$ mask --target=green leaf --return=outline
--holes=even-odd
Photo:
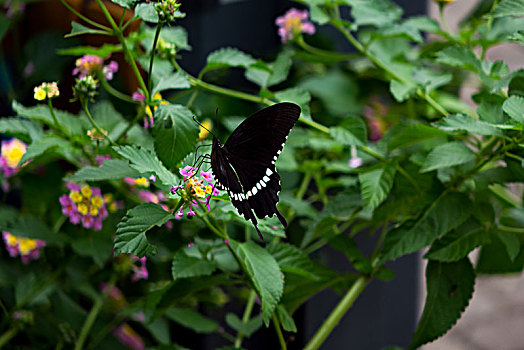
[[[263,67],[259,67],[259,63],[252,65],[245,71],[245,78],[264,88],[278,84],[284,81],[288,76],[292,61],[291,58],[292,54],[292,50],[284,50],[278,54],[278,55],[274,62],[263,64]]]
[[[0,226],[1,230],[9,232],[16,236],[34,239],[39,239],[44,241],[48,244],[54,244],[61,245],[68,240],[68,237],[54,232],[50,229],[38,218],[30,216],[19,216],[2,223],[0,221]]]
[[[311,99],[311,96],[308,91],[307,91],[302,88],[298,88],[294,87],[288,89],[282,90],[275,92],[275,97],[278,102],[292,102],[297,104],[302,108],[301,114],[301,118],[305,117],[310,119],[309,103]]]
[[[355,24],[359,26],[366,25],[373,25],[377,27],[382,27],[399,20],[402,15],[402,10],[399,6],[388,0],[345,0],[345,2],[352,6],[351,15],[355,19]]]
[[[8,134],[12,136],[24,135],[28,136],[34,141],[42,137],[44,134],[42,127],[37,123],[28,120],[16,118],[2,118],[0,121],[0,133],[4,134]]]
[[[247,273],[253,284],[261,300],[264,322],[268,326],[271,316],[277,305],[283,292],[284,284],[282,274],[276,261],[265,249],[252,242],[241,243],[231,240],[230,243],[237,257],[243,266],[243,270]]]
[[[403,148],[410,146],[414,144],[436,138],[443,137],[447,136],[446,133],[428,125],[422,124],[413,124],[411,125],[403,126],[398,133],[397,133],[390,138],[388,138],[387,146],[388,152],[390,152],[396,149]]]
[[[14,292],[15,296],[16,304],[19,307],[39,305],[44,304],[49,304],[48,298],[56,287],[51,278],[46,278],[43,276],[37,276],[33,271],[23,274],[17,279]]]
[[[143,324],[154,338],[157,341],[161,344],[171,344],[170,331],[170,323],[164,318],[158,318],[152,322]]]
[[[361,188],[362,198],[365,204],[372,210],[382,203],[386,198],[392,187],[397,167],[397,163],[393,162],[394,163],[382,163],[368,171],[359,173],[359,180],[361,184]]]
[[[19,166],[20,165],[31,159],[34,159],[45,153],[49,152],[55,149],[70,149],[74,147],[66,140],[54,135],[50,134],[36,140],[31,144],[27,147],[26,151],[23,155],[19,162]]]
[[[320,6],[316,5],[311,5],[310,8],[310,15],[312,22],[314,22],[320,25],[323,25],[329,22],[329,17]]]
[[[108,57],[113,53],[122,51],[122,45],[108,44],[107,43],[99,47],[83,46],[79,46],[62,49],[57,50],[57,54],[62,55],[80,56],[87,55],[95,55],[104,59]]]
[[[140,173],[130,167],[128,161],[117,159],[109,159],[104,161],[103,166],[86,166],[81,168],[72,175],[65,178],[66,181],[76,181],[80,182],[85,181],[99,181],[121,179],[125,177],[137,178],[140,177]]]
[[[481,72],[481,65],[480,61],[476,56],[474,52],[464,47],[453,46],[455,47],[449,47],[441,51],[437,55],[437,62],[455,67],[477,72]]]
[[[333,139],[343,145],[348,146],[360,146],[364,145],[366,132],[364,127],[364,138],[362,138],[362,130],[359,124],[354,123],[353,126],[353,130],[342,126],[332,127],[329,128],[330,134]],[[359,118],[358,118],[362,124],[364,122]]]
[[[243,322],[237,315],[232,313],[227,313],[225,319],[227,324],[233,329],[237,332],[242,334],[249,338],[252,334],[256,332],[262,326],[263,322],[262,316],[260,315],[252,318],[246,322]]]
[[[475,273],[472,265],[468,258],[452,263],[435,262],[430,260],[426,269],[427,291],[427,296],[423,312],[421,318],[413,336],[409,349],[415,349],[426,343],[430,342],[446,333],[457,321],[468,305],[473,293],[475,281]]]
[[[442,130],[451,132],[456,131],[466,131],[473,134],[501,136],[502,132],[495,126],[489,123],[471,118],[469,116],[462,114],[456,114],[442,119],[432,124],[434,126]]]
[[[195,311],[191,309],[185,308],[170,308],[165,314],[168,318],[181,325],[198,333],[202,333],[207,334],[217,332],[220,326],[217,322],[211,319],[206,317]]]
[[[212,263],[202,258],[192,257],[194,256],[188,256],[184,251],[180,251],[173,257],[172,268],[172,273],[173,279],[181,278],[185,278],[199,276],[209,276],[216,270],[216,266]]]
[[[446,262],[457,261],[467,256],[472,250],[481,245],[489,243],[490,239],[489,232],[478,222],[476,220],[470,219],[456,229],[451,231],[433,244],[430,250],[426,254],[424,258]]]
[[[346,255],[348,259],[352,264],[355,269],[362,272],[366,274],[370,274],[373,270],[370,259],[366,258],[356,244],[354,240],[350,237],[342,234],[338,234],[333,237],[329,242],[329,243],[333,248],[342,252]]]
[[[70,33],[65,35],[66,36],[63,37],[68,38],[81,35],[92,34],[107,34],[107,32],[103,30],[97,29],[93,29],[85,26],[79,23],[72,21],[74,22],[71,22],[72,29]]]
[[[481,274],[496,274],[521,273],[524,268],[524,238],[521,234],[517,236],[518,241],[518,247],[512,246],[517,242],[507,236],[502,238],[502,237],[497,230],[492,236],[492,242],[481,247],[476,266],[476,271]],[[510,253],[508,250],[508,244],[512,245]],[[512,250],[518,250],[518,254]],[[514,253],[516,255],[513,259]]]
[[[391,229],[386,236],[384,242],[381,261],[391,260],[419,250],[433,243],[436,239],[462,224],[471,215],[472,204],[467,196],[459,193],[452,192],[440,197],[424,210],[417,220],[413,221],[409,221],[396,228]]]
[[[158,23],[159,19],[158,14],[153,5],[153,3],[141,3],[136,6],[134,10],[135,16],[140,18],[147,22],[156,23]]]
[[[296,333],[297,331],[296,325],[293,319],[286,309],[283,305],[278,305],[277,308],[277,316],[284,330],[288,332],[292,332]]]
[[[427,157],[421,168],[421,172],[426,172],[438,169],[446,168],[467,163],[475,159],[475,153],[465,145],[459,142],[452,142],[438,146],[431,151]]]
[[[112,254],[112,241],[110,237],[106,235],[103,235],[98,232],[89,232],[88,236],[77,238],[73,241],[71,245],[73,249],[78,255],[90,257],[94,260],[97,265],[102,268],[107,260],[111,258]]]
[[[520,69],[512,73],[512,77],[508,86],[508,95],[510,96],[515,95],[519,96],[524,97],[524,69]],[[524,32],[523,35],[523,39],[522,43],[524,46]]]
[[[184,159],[186,155],[192,151],[195,145],[199,131],[199,127],[192,119],[193,113],[188,109],[181,105],[176,105],[170,104],[168,105],[160,105],[155,113],[155,121],[153,131],[153,135],[155,139],[155,149],[159,157],[168,168],[174,168],[178,162]]]
[[[163,76],[153,90],[153,95],[159,92],[170,89],[187,89],[191,87],[190,83],[188,79],[182,72],[177,72],[169,76]]]
[[[225,47],[217,50],[209,54],[207,58],[207,62],[206,69],[213,69],[223,67],[240,67],[247,68],[251,65],[256,63],[256,60],[252,56],[245,53],[235,48],[229,47]]]
[[[498,231],[495,233],[499,239],[504,245],[511,262],[514,262],[517,257],[520,253],[521,247],[520,241],[518,237],[515,233],[506,232],[502,231]]]
[[[0,14],[0,42],[8,31],[11,23],[12,23],[12,19],[6,18],[8,17],[1,13]]]
[[[313,263],[306,254],[296,247],[290,244],[284,243],[278,243],[267,247],[268,251],[275,259],[283,272],[292,273],[300,275],[310,279],[316,279],[315,275],[311,273],[313,267]]]
[[[511,118],[520,123],[524,123],[524,97],[514,95],[511,96],[504,102],[503,107],[504,112],[508,114]]]
[[[157,179],[161,181],[165,185],[170,187],[179,182],[179,178],[169,171],[162,163],[152,151],[134,146],[121,146],[119,147],[114,147],[115,151],[130,162],[130,167],[143,174],[151,174],[156,175]]]
[[[493,12],[493,17],[510,16],[515,16],[517,17],[524,16],[524,0],[501,0]]]
[[[114,252],[115,256],[124,253],[132,254],[139,257],[155,255],[157,251],[156,247],[148,243],[146,236],[146,232],[155,226],[159,227],[174,217],[171,212],[164,210],[160,205],[153,203],[145,203],[127,211],[126,215],[117,226],[116,237],[114,243]]]
[[[391,80],[390,85],[390,91],[393,96],[397,102],[402,102],[406,101],[409,97],[413,96],[416,91],[416,86],[414,86],[406,85],[396,80]]]
[[[137,0],[111,0],[112,2],[117,4],[123,7],[128,9],[132,9],[136,1]]]

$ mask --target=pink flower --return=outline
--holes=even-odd
[[[293,8],[288,11],[285,15],[277,18],[275,22],[278,27],[279,27],[278,32],[280,36],[283,43],[293,39],[302,33],[311,34],[315,34],[315,28],[313,24],[307,20],[309,15],[307,10],[302,11]]]
[[[104,67],[103,68],[102,70],[106,79],[106,80],[110,80],[113,78],[114,72],[115,74],[118,70],[118,63],[115,61],[111,61],[109,64]]]
[[[355,146],[352,146],[351,149],[351,157],[348,163],[348,166],[351,168],[356,168],[360,167],[363,163],[363,162],[362,158],[358,157],[357,154],[357,150]]]
[[[114,74],[118,69],[118,63],[115,61],[111,61],[107,66],[103,66],[104,61],[102,58],[95,55],[85,55],[75,61],[76,68],[72,71],[73,75],[78,75],[79,80],[86,77],[86,76],[91,75],[96,77],[100,75],[104,76],[106,80],[111,80]]]
[[[143,341],[140,337],[127,323],[123,323],[114,329],[112,333],[122,344],[126,346],[130,349],[137,350],[144,350],[145,348]]]
[[[148,271],[146,267],[146,257],[139,258],[133,255],[130,255],[131,260],[136,262],[136,261],[140,262],[140,266],[133,264],[132,268],[133,272],[132,281],[135,282],[139,280],[140,279],[148,279]]]
[[[15,138],[6,141],[2,141],[1,144],[0,167],[2,170],[4,177],[7,178],[12,176],[16,174],[21,169],[18,166],[18,164],[22,158],[26,151],[27,145],[23,142]]]
[[[47,245],[44,241],[37,239],[26,238],[22,237],[18,237],[6,231],[2,231],[2,236],[6,246],[7,251],[11,257],[15,257],[19,255],[21,259],[24,264],[28,264],[32,260],[37,260],[40,256],[40,249]]]
[[[179,170],[180,174],[184,176],[184,179],[185,181],[186,177],[190,177],[193,175],[194,175],[196,169],[191,166],[187,166],[183,168],[180,168]]]
[[[205,182],[206,181],[212,181],[212,177],[211,172],[209,172],[201,171],[201,175]]]
[[[111,196],[103,196],[99,188],[91,187],[87,185],[81,186],[71,182],[67,182],[66,187],[70,190],[69,194],[62,195],[59,199],[59,201],[62,206],[62,213],[68,217],[71,223],[76,224],[74,225],[81,223],[84,228],[92,228],[97,231],[102,230],[102,221],[109,215],[106,206],[115,204],[110,199]]]
[[[132,99],[135,101],[144,102],[145,100],[145,96],[142,92],[138,91],[135,91],[132,95]]]

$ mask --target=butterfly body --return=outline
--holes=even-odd
[[[284,145],[290,131],[297,121],[300,115],[300,107],[292,103],[279,103],[257,112],[246,119],[233,132],[223,146],[215,136],[213,140],[211,155],[211,166],[218,188],[227,192],[233,204],[241,216],[252,222],[262,239],[262,236],[257,226],[257,218],[276,215],[284,227],[288,226],[286,220],[277,209],[276,205],[279,200],[278,195],[281,189],[280,177],[276,170],[275,163]]]

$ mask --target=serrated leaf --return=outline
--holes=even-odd
[[[103,30],[89,28],[79,23],[72,21],[74,22],[71,22],[72,29],[70,33],[65,35],[66,36],[63,37],[68,38],[81,35],[90,34],[107,34],[107,32]]]
[[[369,171],[359,173],[359,180],[361,184],[361,192],[363,201],[369,208],[373,210],[385,200],[392,187],[397,167],[397,163],[393,162],[393,163],[380,164],[379,166],[373,168]]]
[[[281,51],[274,62],[264,64],[263,69],[256,64],[252,65],[245,71],[245,78],[264,88],[266,88],[283,82],[288,76],[292,61],[291,59],[292,53],[290,50]]]
[[[467,256],[472,250],[481,245],[489,243],[490,239],[489,232],[479,223],[475,220],[471,219],[456,229],[451,231],[445,235],[439,240],[434,243],[424,258],[446,262],[457,261]]]
[[[153,5],[153,3],[141,3],[136,6],[134,10],[135,16],[140,18],[147,22],[156,23],[158,23],[159,19],[158,14]]]
[[[519,254],[521,249],[521,245],[518,237],[515,233],[500,231],[500,230],[495,233],[499,239],[504,245],[511,262],[514,262],[516,258]]]
[[[123,7],[130,9],[133,7],[136,1],[137,0],[111,0],[112,2],[117,4]]]
[[[519,247],[514,249],[518,249],[519,251],[513,261],[508,251],[507,243],[505,242],[503,237],[502,240],[496,231],[492,236],[492,242],[483,246],[480,250],[476,265],[476,271],[480,274],[497,274],[520,273],[524,270],[524,238],[521,234],[517,236],[519,242]]]
[[[100,181],[120,179],[125,177],[138,178],[141,174],[129,166],[128,161],[116,159],[109,159],[104,161],[103,166],[86,166],[81,168],[72,175],[65,178],[66,181],[76,181],[80,182],[85,181]]]
[[[397,102],[403,102],[413,95],[416,91],[416,86],[412,86],[406,85],[396,80],[391,80],[390,85],[390,91],[393,96]]]
[[[352,6],[351,11],[351,15],[355,20],[355,24],[360,26],[363,25],[373,25],[377,27],[381,27],[396,21],[402,16],[402,9],[394,3],[388,0],[345,0]]]
[[[277,308],[277,316],[281,324],[283,329],[288,332],[292,332],[296,333],[297,331],[296,325],[293,319],[286,309],[283,305],[278,305]]]
[[[153,135],[155,139],[155,149],[159,157],[168,168],[172,168],[188,154],[192,151],[195,145],[199,131],[199,127],[192,119],[193,113],[188,109],[181,105],[170,105],[160,105],[155,113],[155,121],[153,131]]]
[[[172,263],[172,273],[173,279],[181,278],[185,278],[199,276],[209,276],[216,270],[216,266],[212,263],[204,259],[191,256],[189,256],[183,251],[179,251],[174,257]]]
[[[70,142],[55,135],[50,134],[36,140],[27,147],[26,151],[23,155],[19,162],[19,166],[29,160],[34,159],[47,152],[49,152],[55,149],[69,149],[73,147]]]
[[[191,309],[185,308],[170,308],[165,314],[168,318],[181,325],[198,333],[202,333],[207,334],[212,333],[218,331],[220,325],[215,321],[209,318],[204,316],[197,312]]]
[[[220,67],[240,67],[247,68],[251,65],[256,63],[256,60],[252,56],[245,53],[235,48],[229,47],[225,47],[217,50],[209,54],[207,58],[207,64],[206,68],[209,69]]]
[[[252,318],[246,322],[243,322],[237,315],[232,313],[227,313],[225,319],[227,324],[236,331],[244,335],[249,338],[252,334],[256,332],[261,327],[263,323],[263,319],[261,315],[256,316]]]
[[[16,118],[2,118],[0,121],[0,133],[14,136],[21,135],[26,135],[30,137],[34,141],[40,138],[44,135],[42,127],[37,123],[27,120]]]
[[[442,130],[447,131],[466,131],[470,133],[484,135],[490,135],[499,136],[503,133],[495,126],[491,124],[484,121],[478,120],[473,119],[466,115],[460,114],[456,114],[442,119],[432,124],[434,126]]]
[[[117,255],[124,253],[132,254],[139,257],[155,255],[157,251],[156,247],[148,243],[146,236],[146,232],[155,226],[160,226],[174,217],[172,213],[165,210],[159,205],[155,203],[145,203],[127,211],[126,215],[117,226],[116,237],[114,243],[114,254]]]
[[[130,167],[143,174],[151,174],[156,175],[157,179],[161,181],[165,185],[170,187],[174,184],[178,183],[179,179],[165,167],[155,154],[149,150],[135,146],[121,146],[119,147],[114,147],[115,151],[130,162]]]
[[[290,244],[284,243],[278,243],[278,244],[267,246],[268,251],[275,259],[283,272],[288,272],[300,275],[310,279],[318,279],[315,275],[311,273],[313,266],[312,262],[307,255],[298,248]]]
[[[520,123],[524,123],[524,97],[514,95],[511,96],[504,102],[503,107],[504,112],[508,114],[511,118]]]
[[[430,260],[426,270],[427,292],[426,301],[422,315],[410,345],[408,349],[415,349],[426,343],[430,342],[446,333],[457,321],[468,305],[473,293],[475,281],[475,273],[472,265],[468,258],[452,263],[435,262]]]
[[[241,243],[231,240],[230,242],[231,246],[234,250],[237,257],[243,266],[243,270],[247,273],[253,284],[261,300],[264,322],[268,326],[271,316],[277,305],[283,292],[284,285],[282,274],[276,261],[265,249],[252,242]]]
[[[81,56],[86,55],[95,55],[102,58],[106,58],[113,53],[122,51],[122,46],[120,45],[109,44],[105,44],[99,47],[83,46],[79,46],[62,49],[58,49],[57,54],[62,55]]]
[[[437,55],[437,62],[455,67],[477,72],[481,71],[481,64],[479,59],[475,55],[472,51],[464,47],[453,46],[455,47],[449,47],[441,51]]]
[[[452,192],[440,197],[427,208],[420,215],[418,219],[412,222],[407,222],[400,226],[392,229],[386,234],[382,251],[381,261],[391,260],[419,250],[431,244],[437,239],[448,232],[462,224],[470,216],[472,208],[472,203],[466,195],[458,193]]]
[[[493,12],[493,17],[510,16],[515,16],[519,17],[524,16],[524,0],[501,0]]]
[[[428,155],[420,170],[422,173],[432,171],[438,169],[446,168],[467,163],[475,159],[475,153],[465,145],[459,142],[452,142],[438,146],[431,151]]]
[[[356,136],[349,130],[343,127],[338,126],[336,127],[330,127],[329,130],[331,137],[336,141],[346,146],[360,146],[365,144]]]
[[[387,145],[388,153],[396,149],[403,148],[413,145],[413,144],[440,137],[444,137],[448,135],[440,130],[425,124],[414,124],[402,127],[398,133],[388,139]]]
[[[153,95],[159,92],[170,89],[187,89],[191,87],[190,83],[188,79],[182,72],[177,72],[169,76],[163,76],[153,90]]]

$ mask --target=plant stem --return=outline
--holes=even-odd
[[[0,336],[0,348],[1,348],[5,345],[18,333],[19,329],[18,327],[14,326]]]
[[[447,21],[445,20],[444,11],[444,6],[448,4],[441,2],[437,5],[439,5],[439,12],[441,25],[444,27],[444,31],[448,34],[451,35],[451,31],[447,24]]]
[[[65,0],[60,0],[61,3],[70,11],[79,18],[88,23],[96,27],[109,33],[111,32],[111,29],[88,18],[83,15],[70,6]]]
[[[346,294],[331,313],[305,347],[304,350],[313,350],[318,349],[333,330],[347,311],[353,304],[356,299],[363,291],[369,282],[368,278],[364,276],[360,276],[353,284]]]
[[[88,108],[87,107],[87,101],[82,101],[82,106],[85,113],[92,125],[97,131],[100,135],[104,135],[104,138],[108,140],[109,143],[113,146],[118,146],[115,142],[110,139],[107,132],[105,134],[103,131],[98,125],[93,118],[90,113]]]
[[[301,48],[310,53],[319,56],[327,57],[328,58],[339,61],[358,58],[356,54],[343,54],[336,52],[326,51],[312,46],[307,43],[301,34],[298,38],[297,42]]]
[[[151,49],[151,53],[149,66],[148,75],[148,94],[151,100],[152,98],[152,71],[156,48],[158,41],[163,22],[158,21],[156,29],[153,44]],[[148,100],[148,105],[151,101]]]
[[[497,227],[496,225],[496,229],[506,232],[516,233],[520,234],[524,234],[524,228],[512,227],[502,225],[498,225]]]
[[[141,74],[135,61],[132,53],[129,49],[126,42],[122,32],[119,28],[109,12],[102,2],[101,0],[96,0],[99,6],[113,29],[114,34],[115,34],[122,45],[123,50],[125,54],[126,59],[130,64],[133,71],[137,79],[139,84],[143,91],[147,100],[149,101],[150,97],[146,86]]]
[[[277,334],[281,349],[284,350],[288,349],[281,329],[280,324],[277,317],[275,312],[273,312],[272,317],[273,324],[275,328],[275,330]]]
[[[256,297],[256,292],[253,290],[251,290],[247,301],[243,316],[242,321],[244,324],[248,322],[252,312],[254,305]],[[235,348],[241,348],[242,340],[244,336],[244,334],[240,332],[239,332],[235,340],[234,345]]]
[[[105,291],[109,290],[113,286],[116,281],[116,275],[113,275],[102,292],[102,295],[98,296],[85,321],[83,325],[77,341],[74,348],[76,350],[81,350],[95,320],[101,310],[103,305],[106,298],[106,294]]]
[[[137,104],[138,102],[134,100],[129,96],[119,91],[114,88],[103,78],[99,79],[100,82],[102,87],[110,94],[119,99],[123,101],[132,103]]]

